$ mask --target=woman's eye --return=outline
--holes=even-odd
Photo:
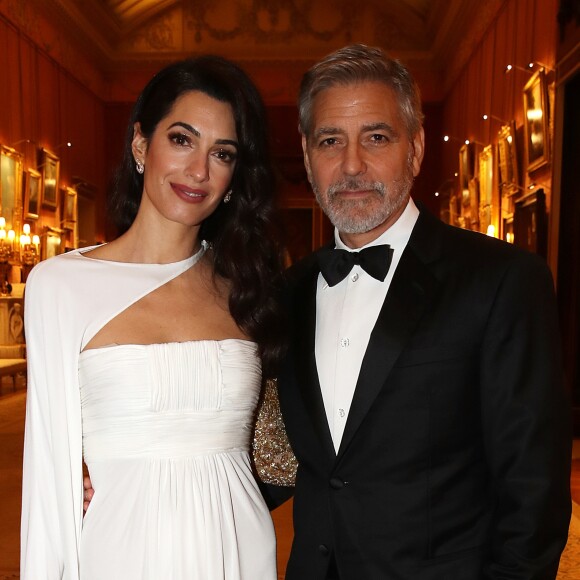
[[[219,159],[223,161],[228,163],[232,163],[236,159],[236,155],[234,152],[227,150],[218,150],[215,155]]]
[[[169,135],[169,139],[174,143],[177,145],[182,146],[187,146],[190,144],[190,140],[188,136],[182,133],[173,133]]]

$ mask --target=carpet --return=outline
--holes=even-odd
[[[573,502],[572,507],[573,511],[570,524],[568,540],[566,547],[561,557],[557,580],[580,580],[580,505]]]

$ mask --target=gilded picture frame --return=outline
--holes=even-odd
[[[498,135],[498,182],[501,195],[513,195],[519,191],[519,178],[517,154],[516,135],[515,122],[511,121],[500,128]]]
[[[40,165],[42,177],[42,186],[41,190],[42,194],[41,206],[49,209],[56,210],[58,206],[59,178],[60,160],[55,154],[43,148],[41,151],[41,161]]]
[[[546,79],[544,69],[540,69],[532,76],[526,84],[523,91],[524,113],[525,154],[527,171],[531,172],[547,164],[550,159],[550,144],[548,100]]]
[[[514,215],[514,244],[531,252],[546,257],[547,245],[547,220],[545,194],[543,189],[539,188],[516,201]]]
[[[15,150],[2,144],[0,147],[0,215],[6,219],[5,230],[13,229],[19,232],[22,220],[22,187],[23,165],[23,155]]]
[[[55,256],[62,253],[62,237],[64,233],[63,229],[45,226],[41,236],[41,261]]]
[[[460,148],[459,155],[459,183],[463,206],[470,206],[470,192],[469,185],[470,181],[474,176],[474,161],[475,157],[474,152],[474,143],[466,143]]]
[[[30,168],[25,172],[24,206],[24,213],[25,219],[32,220],[38,219],[40,211],[41,175],[37,170]]]
[[[469,180],[468,188],[469,192],[469,208],[470,228],[478,232],[480,228],[479,214],[480,198],[480,187],[478,177],[474,177]]]
[[[78,198],[76,189],[70,187],[62,188],[62,214],[61,227],[65,229],[72,230],[76,226],[78,214],[77,207]]]
[[[480,230],[486,234],[490,225],[498,226],[494,222],[495,213],[497,212],[499,200],[496,197],[493,185],[494,164],[493,147],[491,144],[483,148],[478,157],[479,165],[478,169],[479,179],[479,184],[480,206],[479,210],[480,216]]]

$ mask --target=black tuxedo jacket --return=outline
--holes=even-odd
[[[571,448],[571,422],[562,379],[553,279],[541,258],[484,235],[447,226],[422,211],[398,266],[365,354],[340,449],[336,455],[331,439],[318,380],[314,349],[316,282],[319,272],[315,254],[291,270],[287,305],[291,314],[291,347],[279,377],[279,398],[288,436],[299,463],[294,499],[295,534],[286,580],[323,580],[330,557],[334,557],[342,580],[414,580],[555,579],[559,558],[566,541],[571,506],[569,484]]]

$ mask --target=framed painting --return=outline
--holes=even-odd
[[[96,220],[96,207],[97,187],[93,184],[79,178],[78,177],[73,187],[77,192],[77,229],[77,243],[78,247],[82,247],[96,245],[97,241]]]
[[[475,158],[474,151],[474,143],[466,143],[460,148],[459,155],[459,182],[463,205],[470,206],[470,196],[469,185],[470,181],[474,176],[474,162]]]
[[[61,164],[58,157],[46,149],[41,149],[41,162],[40,166],[42,171],[42,206],[51,209],[56,210],[58,203],[59,169]]]
[[[547,220],[544,189],[538,189],[515,202],[514,221],[514,244],[529,251],[540,255],[546,258],[547,242]]]
[[[62,191],[62,211],[61,215],[62,217],[61,224],[64,229],[72,230],[76,226],[78,213],[77,208],[77,191],[71,187],[65,187]]]
[[[533,171],[549,162],[549,132],[547,87],[544,69],[539,69],[526,84],[523,91],[524,111],[525,154],[528,173]]]
[[[473,177],[473,178],[469,180],[468,188],[469,192],[469,207],[470,225],[470,229],[478,231],[479,229],[479,202],[480,196],[479,181],[477,177]]]
[[[502,239],[509,243],[514,243],[514,217],[512,213],[511,215],[507,215],[503,216],[502,221]]]
[[[511,122],[501,127],[498,136],[498,179],[501,195],[513,195],[519,191],[519,179],[517,157],[516,138],[515,121]]]
[[[34,220],[39,218],[40,201],[41,174],[37,171],[29,167],[25,174],[26,184],[25,182],[24,201],[24,211],[25,219]]]
[[[22,154],[7,146],[0,146],[0,215],[5,218],[5,230],[11,230],[20,231],[22,216],[22,190],[23,158]]]
[[[479,155],[479,175],[480,197],[480,202],[482,206],[489,206],[493,204],[493,150],[492,145],[488,145],[483,149]]]
[[[480,230],[484,233],[489,233],[489,227],[493,225],[495,230],[497,226],[496,214],[499,214],[499,200],[495,191],[493,179],[494,173],[494,166],[493,145],[488,145],[479,153],[479,171],[480,209],[479,208],[480,220]]]
[[[44,260],[55,256],[62,253],[62,240],[63,230],[49,226],[45,226],[44,230],[41,236],[41,259]]]

